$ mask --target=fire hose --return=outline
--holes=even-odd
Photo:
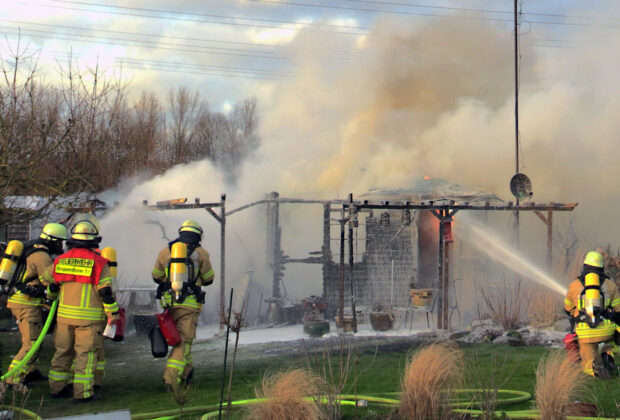
[[[356,406],[361,407],[374,406],[390,408],[397,407],[400,403],[399,399],[365,395],[357,395],[344,394],[336,396],[331,402],[343,406]],[[503,397],[496,401],[498,407],[525,402],[531,399],[531,393],[515,390],[500,389],[496,392]],[[132,420],[171,420],[181,417],[178,409],[132,415]],[[214,404],[183,409],[183,415],[205,413],[200,418],[204,420],[219,417],[218,404]],[[486,411],[467,408],[478,404],[474,401],[453,401],[450,405],[452,412],[477,416],[484,415]],[[535,419],[541,417],[535,409],[509,411],[497,409],[496,414],[510,419]],[[236,409],[268,401],[264,398],[232,401],[231,406]],[[485,391],[477,389],[455,389],[455,393],[479,393]],[[569,420],[578,420],[595,419],[590,417],[578,417],[568,416]],[[324,405],[330,402],[327,398],[323,398],[318,401]],[[311,397],[306,397],[306,401],[317,401]],[[612,420],[603,418],[596,417],[602,420]]]
[[[18,364],[14,366],[14,368],[10,370],[1,377],[0,376],[0,380],[5,380],[20,370],[31,358],[38,350],[46,335],[48,330],[51,325],[58,305],[58,301],[54,300],[50,309],[49,314],[44,325],[42,330],[39,336],[31,348]]]
[[[27,363],[38,350],[42,343],[51,325],[59,302],[55,300],[52,305],[45,323],[39,336],[31,348],[18,364],[14,366],[14,368],[10,370],[0,377],[0,380],[4,381],[11,376],[20,371],[23,366]],[[8,409],[11,411],[20,413],[20,418],[24,417],[38,420],[43,419],[35,413],[22,407],[7,407],[3,405],[0,408],[4,409]]]

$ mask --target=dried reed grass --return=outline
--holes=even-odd
[[[451,344],[431,344],[420,349],[412,355],[405,370],[401,383],[402,396],[399,408],[399,418],[437,420],[443,420],[453,418],[447,403],[451,395],[451,390],[459,386],[463,379],[463,363],[464,357],[462,351]]]
[[[320,379],[308,370],[300,369],[293,370],[279,372],[273,375],[264,377],[259,388],[255,391],[257,398],[264,398],[265,401],[249,406],[247,410],[247,414],[244,418],[248,420],[262,420],[266,419],[275,420],[322,420],[326,419],[318,398],[320,387]],[[305,397],[315,397],[315,400],[309,400]]]
[[[529,308],[531,294],[527,287],[522,286],[522,281],[518,278],[512,281],[504,279],[503,287],[499,288],[497,292],[493,293],[481,286],[479,290],[481,296],[493,321],[501,325],[504,330],[515,330],[525,323],[525,318]]]
[[[563,309],[563,298],[559,297],[557,293],[540,288],[537,288],[534,292],[530,293],[530,303],[527,315],[530,324],[540,328],[553,326],[558,320],[566,318]]]
[[[535,395],[536,405],[540,413],[541,420],[557,420],[566,419],[568,414],[568,409],[572,401],[578,397],[583,398],[583,393],[587,390],[585,386],[587,378],[582,372],[579,364],[576,364],[567,358],[564,350],[559,350],[550,354],[548,357],[541,360],[536,371],[536,380]]]

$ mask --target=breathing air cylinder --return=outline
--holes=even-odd
[[[188,281],[187,252],[187,245],[182,242],[177,242],[172,245],[171,251],[170,268],[170,278],[172,289],[175,294],[175,300],[179,301],[181,297],[181,293],[183,288],[183,284]]]
[[[101,256],[109,260],[108,266],[109,266],[113,282],[113,285],[116,279],[117,275],[117,257],[116,250],[111,247],[106,247],[101,250]]]
[[[117,254],[115,248],[110,247],[106,247],[101,250],[101,256],[107,259],[112,279],[112,290],[116,293],[117,283],[117,271],[118,267],[117,260]],[[119,308],[118,319],[115,324],[114,333],[111,332],[106,336],[114,341],[123,341],[124,337],[124,329],[126,322],[125,308]],[[106,335],[104,330],[104,336]]]
[[[18,262],[23,250],[23,243],[17,240],[11,240],[6,247],[5,253],[0,262],[0,286],[5,286],[12,281],[18,266]]]
[[[600,289],[600,278],[598,274],[594,273],[586,273],[584,284],[586,288],[585,290],[584,309],[589,319],[588,322],[591,328],[595,328],[599,321],[599,316],[601,313],[603,308],[603,304]]]

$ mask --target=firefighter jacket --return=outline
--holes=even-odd
[[[209,253],[203,247],[197,246],[193,251],[189,257],[193,263],[194,271],[190,276],[189,283],[195,282],[196,287],[207,286],[213,283],[214,276],[214,272],[211,265]],[[171,256],[170,247],[166,247],[160,251],[152,271],[152,276],[155,282],[164,286],[164,292],[162,296],[164,306],[171,306],[173,302],[172,295],[170,291],[169,264]],[[174,303],[174,306],[179,306],[199,310],[201,309],[202,305],[199,298],[194,294],[188,294],[181,303]]]
[[[42,244],[34,243],[30,249],[25,251],[27,255],[26,260],[26,269],[21,281],[25,285],[44,290],[43,283],[45,274],[48,269],[53,266],[53,261],[48,248]],[[43,302],[43,297],[34,297],[20,291],[17,291],[9,297],[7,307],[10,308],[19,308],[41,306]]]
[[[118,304],[111,295],[112,279],[107,260],[89,248],[74,248],[59,256],[54,262],[53,274],[54,282],[60,286],[58,313],[58,323],[80,326],[84,326],[103,321],[116,318],[119,310]],[[105,299],[107,303],[102,298],[102,292],[106,287],[111,292]]]
[[[595,328],[591,328],[586,322],[577,322],[575,329],[578,338],[581,343],[592,343],[608,341],[612,339],[616,330],[617,326],[614,322],[604,317]],[[584,287],[583,283],[579,279],[575,279],[569,286],[566,297],[564,301],[564,308],[571,316],[575,317],[579,315],[581,310],[584,309],[582,294]],[[605,277],[600,286],[601,293],[604,297],[603,310],[611,308],[613,311],[620,312],[620,295],[614,282]]]

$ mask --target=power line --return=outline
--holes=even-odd
[[[211,39],[197,38],[179,37],[167,35],[163,36],[160,35],[134,32],[118,31],[73,26],[46,24],[32,22],[0,19],[0,22],[4,22],[13,23],[19,25],[25,25],[40,26],[50,28],[66,29],[71,31],[96,32],[100,32],[104,34],[115,34],[141,37],[154,38],[158,40],[157,43],[161,43],[160,38],[183,41],[208,42],[246,46],[252,47],[257,46],[260,48],[265,47],[273,50],[276,49],[283,50],[284,46],[271,45],[269,44],[219,40]],[[275,51],[262,50],[254,51],[232,48],[226,48],[224,50],[275,55]],[[333,50],[334,53],[348,55],[351,50]],[[198,48],[207,48],[203,45],[199,45]],[[220,47],[210,47],[216,49],[223,49]],[[187,47],[187,43],[183,43],[182,46]],[[77,34],[79,37],[84,35]],[[133,41],[143,41],[141,40],[132,40]],[[128,38],[119,38],[126,40]]]
[[[409,7],[422,8],[442,10],[461,11],[473,12],[486,13],[490,13],[511,14],[511,11],[497,10],[474,8],[465,8],[445,6],[436,6],[420,4],[405,3],[399,2],[384,1],[368,0],[344,0],[350,2],[372,4],[382,5],[397,6]]]
[[[490,13],[511,15],[514,11],[506,10],[498,10],[479,8],[468,8],[445,6],[440,6],[410,3],[386,1],[370,0],[342,0],[345,1],[360,3],[395,6],[447,10],[484,13]],[[550,13],[530,12],[524,12],[521,14],[528,16],[554,17],[559,18],[578,19],[607,20],[620,21],[620,18],[589,15],[574,15]]]
[[[401,15],[428,16],[429,17],[458,18],[504,22],[513,22],[509,19],[491,18],[487,17],[465,16],[448,15],[403,11],[390,11],[382,9],[376,9],[353,7],[330,5],[303,3],[290,1],[268,0],[247,0],[252,2],[292,6],[300,6],[304,7],[317,8],[341,10],[364,12],[379,13]]]
[[[43,5],[35,5],[38,7],[44,7],[65,10],[72,10],[86,12],[93,12],[125,16],[142,17],[165,20],[184,21],[198,23],[206,23],[222,25],[229,25],[249,27],[265,28],[294,31],[298,30],[301,27],[321,26],[323,24],[318,24],[289,21],[282,21],[285,23],[297,26],[297,28],[286,28],[281,26],[254,24],[238,22],[222,22],[210,20],[182,18],[182,17],[150,15],[146,14],[123,12],[108,10],[95,10],[83,8],[63,6]],[[348,31],[323,29],[317,28],[316,30],[338,34],[353,35],[363,35],[367,32],[356,32]],[[333,25],[331,26],[347,29],[357,29],[346,25]],[[186,13],[171,11],[169,14],[186,15]],[[121,6],[99,6],[110,8],[121,8]],[[251,19],[249,18],[223,17],[231,19]],[[367,31],[371,28],[359,28]],[[152,11],[156,13],[156,8]],[[30,4],[26,2],[22,4]],[[54,1],[61,1],[59,0],[51,0]]]
[[[409,15],[448,18],[455,18],[502,22],[512,22],[511,19],[494,18],[481,16],[472,16],[439,14],[402,11],[397,11],[356,7],[351,7],[331,5],[305,3],[292,1],[274,0],[247,0],[253,2],[260,3],[317,8],[342,10],[377,13],[400,15]],[[610,28],[620,28],[620,25],[590,24],[586,23],[560,22],[528,20],[529,23],[533,23],[551,25],[557,25]],[[537,13],[526,13],[526,15],[539,16],[573,18],[606,19],[598,17],[584,17],[565,15],[560,15]],[[502,13],[504,12],[484,9],[477,9],[455,8],[435,6],[432,8],[460,11],[485,11],[488,13]],[[615,21],[620,21],[620,18],[608,18]],[[375,4],[384,2],[372,2]],[[347,0],[351,2],[356,0]]]
[[[0,19],[0,22],[14,23],[20,25],[27,25],[40,26],[63,29],[87,31],[90,32],[99,32],[116,34],[141,36],[155,38],[162,38],[162,36],[157,34],[152,34],[132,32],[118,31],[92,28],[88,27],[70,26],[47,24],[15,20]],[[164,38],[186,41],[210,42],[217,43],[238,45],[247,46],[267,47],[272,48],[281,48],[281,47],[269,44],[234,41],[228,41],[212,39],[198,38],[178,37],[167,35]]]
[[[284,20],[257,18],[250,18],[235,16],[216,15],[191,12],[186,12],[174,10],[157,9],[149,8],[143,8],[124,6],[111,5],[98,3],[66,0],[51,0],[49,1],[60,3],[84,5],[85,6],[93,6],[127,10],[141,11],[161,13],[172,14],[180,14],[190,16],[206,17],[224,19],[231,19],[255,21],[262,22],[294,24],[300,24],[300,22],[296,22]],[[345,25],[322,23],[310,23],[314,26],[333,28],[362,29],[367,30],[368,28]]]
[[[226,49],[204,46],[188,46],[194,49],[181,48],[188,45],[170,43],[156,42],[115,38],[103,38],[87,35],[74,34],[70,37],[63,34],[57,34],[52,31],[48,31],[32,29],[22,29],[22,34],[33,38],[54,39],[67,40],[77,42],[81,42],[96,43],[106,45],[112,45],[135,46],[153,49],[170,50],[177,52],[185,52],[234,56],[253,58],[287,60],[288,58],[282,56],[268,55],[249,54],[220,51]],[[4,29],[7,34],[16,35],[20,33],[12,32],[6,32],[6,30],[18,30],[14,28],[0,25],[0,29]],[[77,39],[72,37],[82,38],[86,39]],[[161,45],[170,45],[168,47]],[[211,49],[217,49],[215,52]],[[107,41],[100,41],[103,39]],[[235,50],[227,49],[231,51]]]
[[[84,37],[98,39],[106,39],[145,43],[148,44],[157,44],[173,46],[190,47],[223,51],[246,53],[269,54],[275,56],[275,53],[271,51],[256,51],[244,49],[218,47],[213,46],[180,44],[159,41],[155,41],[117,37],[108,37],[98,36],[94,34],[77,34],[60,34],[62,35]],[[95,29],[91,30],[84,28],[55,25],[39,24],[34,23],[21,22],[20,24],[58,28],[80,31],[97,32],[134,36],[159,37],[151,35],[127,32],[102,30]],[[24,29],[29,31],[56,34],[56,32],[33,29]],[[166,37],[165,38],[200,41],[199,39],[193,39],[178,37]],[[13,29],[24,28],[20,26],[17,28],[0,25],[0,28],[8,28]],[[7,20],[0,19],[0,22],[4,21],[7,22]]]
[[[260,69],[226,66],[218,66],[194,64],[156,60],[145,60],[120,57],[113,60],[113,62],[124,68],[152,71],[158,71],[175,72],[187,74],[241,77],[273,81],[280,80],[285,80],[290,78],[291,73],[272,71]],[[41,54],[41,55],[56,59],[62,59],[66,58],[65,52],[55,51],[49,51]],[[79,54],[72,55],[77,58],[85,58],[87,55]]]

